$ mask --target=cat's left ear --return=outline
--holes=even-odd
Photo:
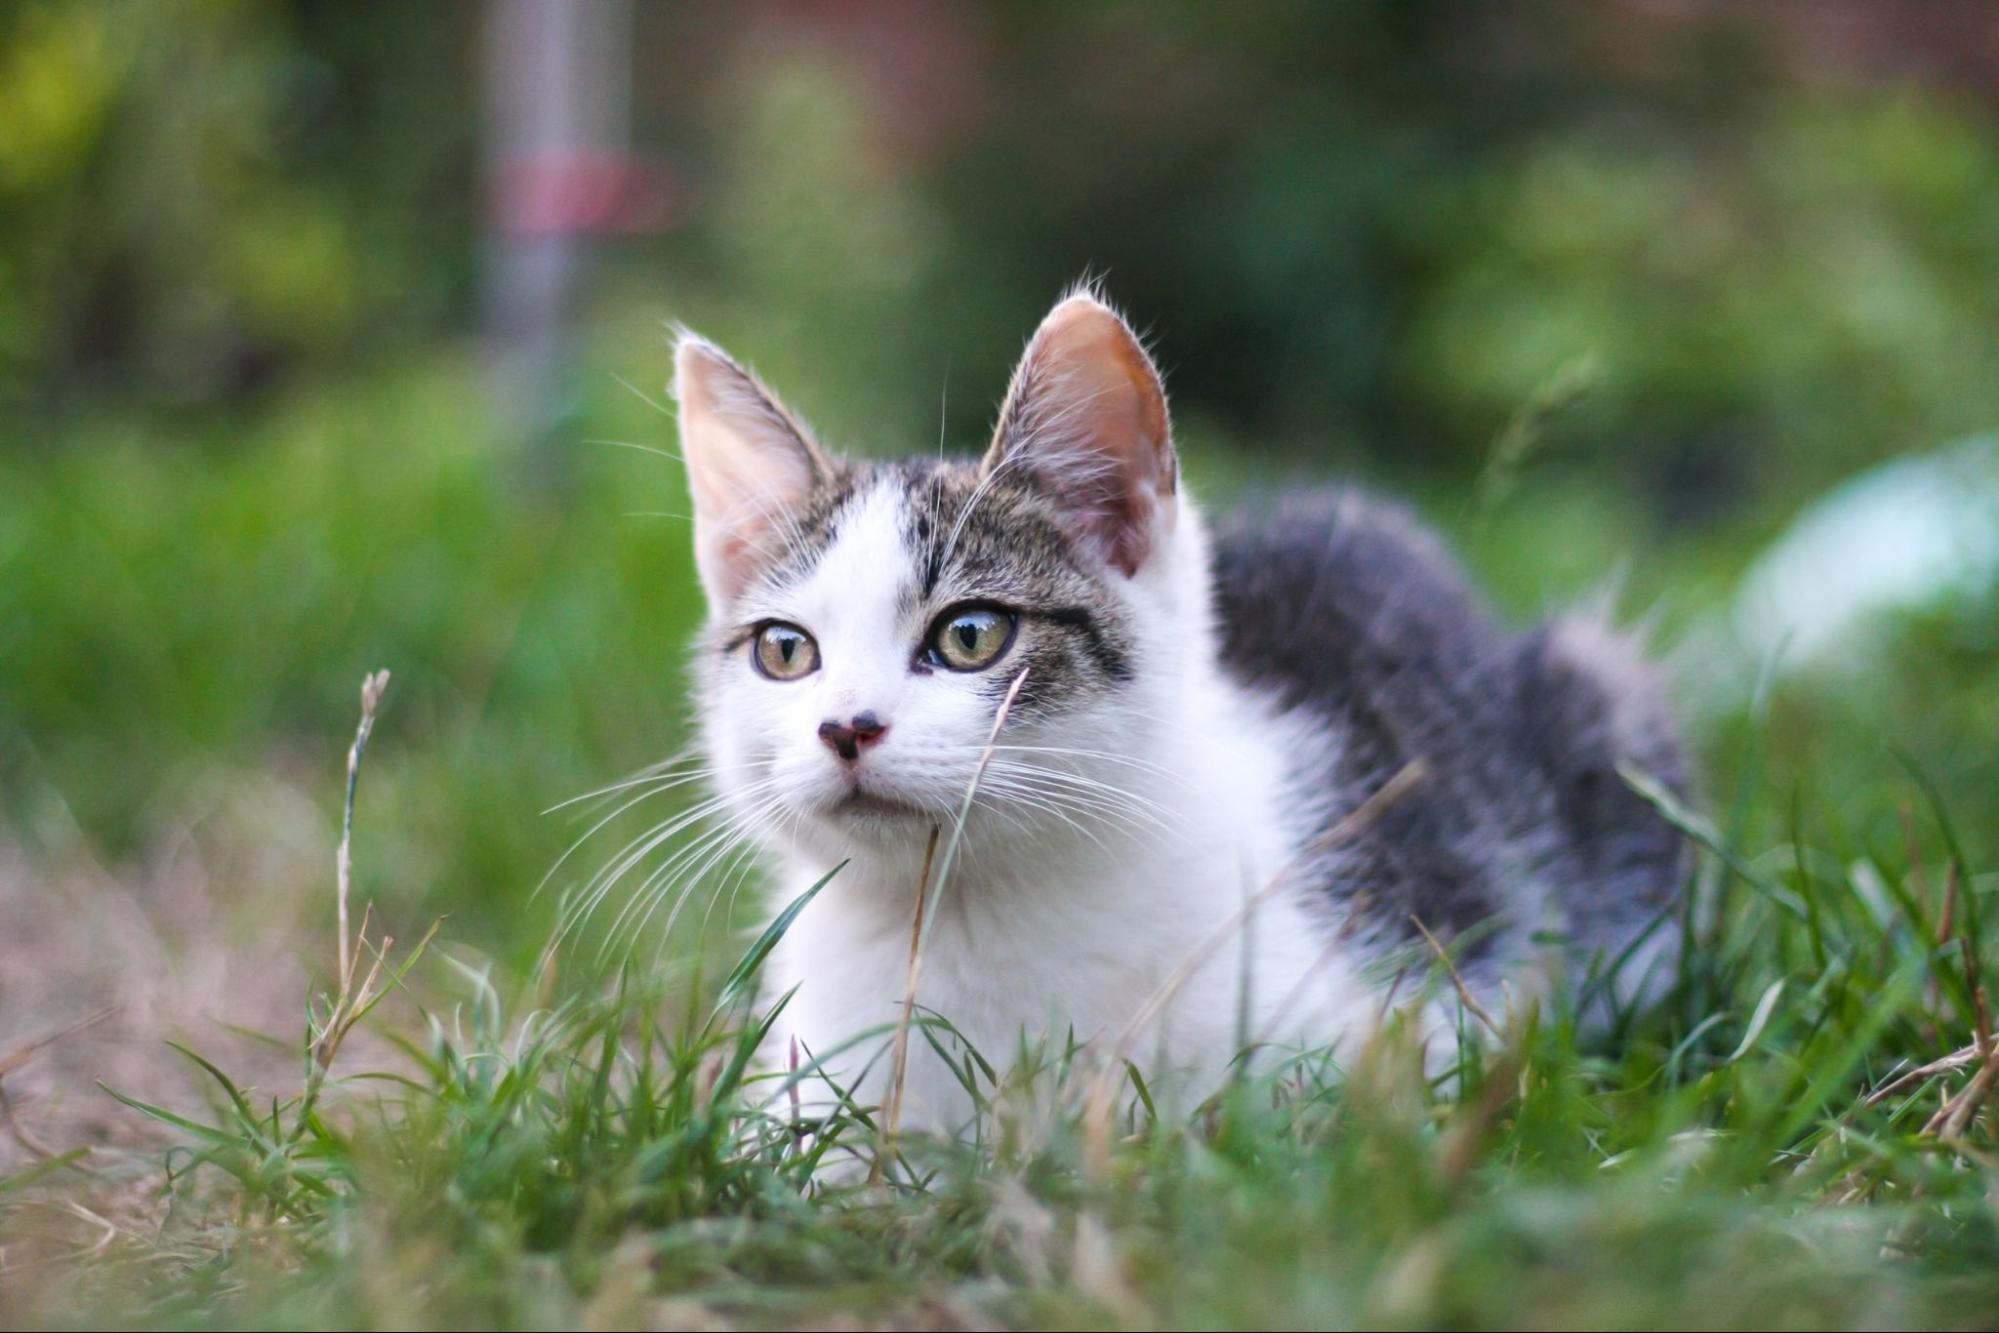
[[[1135,575],[1171,531],[1178,472],[1164,392],[1158,372],[1138,338],[1119,315],[1091,292],[1078,292],[1060,301],[1042,321],[1015,371],[983,469],[988,473],[1004,468],[1030,473],[1057,502],[1072,535],[1128,576]]]
[[[805,427],[757,378],[708,341],[683,329],[676,342],[673,393],[679,408],[679,436],[693,500],[697,566],[712,604],[725,606],[741,592],[759,567],[775,557],[813,491],[832,475],[833,464]]]

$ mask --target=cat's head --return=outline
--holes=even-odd
[[[675,354],[680,437],[692,489],[697,562],[712,613],[699,664],[699,710],[717,781],[740,817],[773,841],[790,840],[827,856],[871,846],[921,844],[935,823],[949,828],[1016,681],[973,820],[1035,837],[1066,826],[1100,836],[1139,819],[1129,794],[1148,738],[1173,706],[1181,673],[1205,648],[1207,593],[1199,520],[1182,493],[1162,385],[1151,359],[1122,318],[1090,292],[1060,301],[1028,342],[981,460],[847,461],[830,454],[757,378],[703,338],[683,333]]]

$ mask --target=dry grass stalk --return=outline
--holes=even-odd
[[[1939,943],[1948,940],[1953,932],[1960,887],[1960,874],[1958,865],[1954,860],[1946,872],[1944,899],[1937,926]]]
[[[344,994],[351,980],[353,963],[350,955],[349,906],[351,891],[351,852],[354,807],[360,767],[375,721],[381,698],[390,678],[390,673],[385,668],[365,676],[361,688],[361,716],[355,737],[348,754],[342,830],[336,858],[337,888],[338,971]]]
[[[1937,943],[1947,945],[1955,934],[1972,1011],[1966,1016],[1973,1030],[1971,1043],[1940,1058],[1903,1072],[1861,1098],[1859,1108],[1872,1108],[1905,1091],[1962,1069],[1973,1068],[1972,1076],[1953,1094],[1944,1082],[1937,1082],[1938,1108],[1925,1122],[1920,1133],[1948,1144],[1957,1151],[1983,1161],[1983,1156],[1966,1138],[1981,1105],[1999,1093],[1999,1042],[1994,1036],[1989,995],[1981,977],[1967,922],[1958,919],[1961,870],[1954,859],[1946,872],[1942,905],[1936,921]],[[1857,1168],[1845,1174],[1830,1193],[1833,1203],[1858,1202],[1871,1192],[1875,1182],[1869,1173]],[[1927,901],[1927,888],[1910,831],[1911,858]],[[1931,994],[1937,985],[1932,975]]]
[[[870,1171],[870,1181],[880,1181],[899,1125],[906,1079],[909,1031],[912,1023],[922,960],[939,903],[961,845],[964,829],[981,783],[993,757],[1000,732],[1030,672],[1024,668],[1014,678],[995,715],[984,750],[967,785],[951,835],[933,882],[930,871],[940,832],[933,826],[916,897],[905,998],[895,1038],[894,1059],[884,1112],[883,1140]]]
[[[912,927],[905,996],[894,1040],[890,1088],[884,1115],[883,1143],[870,1169],[870,1183],[879,1183],[885,1162],[899,1129],[903,1087],[906,1079],[909,1036],[920,970],[922,940],[932,865],[941,832],[940,826],[934,824],[930,831],[918,884]]]
[[[361,688],[361,717],[348,758],[341,836],[336,861],[339,989],[310,1043],[307,1079],[299,1110],[296,1133],[303,1131],[314,1109],[332,1063],[346,1038],[386,992],[382,980],[395,939],[384,934],[378,946],[367,939],[373,905],[365,906],[359,930],[350,935],[349,927],[352,880],[351,849],[355,802],[360,767],[390,675],[386,669],[365,676]],[[389,982],[397,982],[428,946],[442,922],[435,922],[402,966],[389,972]],[[357,988],[355,982],[362,952],[372,953],[373,961]]]
[[[116,1012],[116,1006],[108,1006],[90,1015],[23,1044],[0,1056],[0,1080],[22,1067],[41,1050],[69,1036],[99,1024]]]
[[[1911,1087],[1926,1081],[1940,1074],[1963,1068],[1975,1062],[1981,1053],[1979,1047],[1974,1043],[1941,1058],[1905,1072],[1868,1094],[1863,1100],[1862,1106],[1872,1107]]]
[[[76,1033],[95,1026],[112,1016],[117,1010],[117,1006],[107,1006],[92,1014],[25,1043],[0,1056],[0,1122],[20,1145],[33,1156],[47,1161],[59,1155],[55,1149],[43,1143],[21,1124],[15,1115],[12,1101],[5,1087],[5,1078],[25,1065],[40,1051]]]
[[[1924,1127],[1923,1132],[1948,1142],[1962,1139],[1977,1109],[1999,1084],[1999,1059],[1994,1059],[1988,1049],[1980,1067],[1970,1080],[1957,1093],[1946,1098]]]
[[[1411,920],[1447,971],[1458,993],[1462,1004],[1495,1036],[1500,1036],[1502,1029],[1486,1008],[1475,997],[1447,951],[1427,927],[1420,918],[1412,915]]]
[[[1489,1133],[1507,1107],[1517,1100],[1526,1066],[1521,1053],[1509,1051],[1500,1057],[1499,1063],[1488,1071],[1477,1097],[1473,1101],[1460,1105],[1440,1139],[1437,1160],[1438,1179],[1447,1191],[1457,1192],[1479,1160],[1479,1153]]]
[[[1924,1131],[1946,1141],[1961,1140],[1981,1104],[1999,1088],[1999,1043],[1994,1039],[1988,996],[1980,980],[1976,955],[1969,934],[1958,936],[1973,1009],[1974,1049],[1980,1067],[1955,1095],[1945,1098],[1940,1108],[1925,1125]]]

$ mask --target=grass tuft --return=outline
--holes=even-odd
[[[448,1004],[412,995],[414,1018],[372,1015],[425,952],[392,967],[363,924],[343,958],[340,991],[309,1019],[307,1086],[293,1099],[260,1103],[218,1063],[184,1049],[216,1094],[207,1119],[114,1093],[178,1137],[169,1184],[178,1230],[105,1242],[64,1270],[91,1279],[70,1316],[165,1324],[424,1325],[647,1322],[728,1326],[848,1319],[892,1326],[1201,1324],[1983,1326],[1999,1306],[1999,1058],[1990,1024],[1993,967],[1973,924],[1992,912],[1992,879],[1964,872],[1946,844],[1952,891],[1934,892],[1919,833],[1848,860],[1789,845],[1753,856],[1702,825],[1703,864],[1683,928],[1693,943],[1672,998],[1655,1011],[1622,1015],[1617,1046],[1595,1045],[1562,1003],[1487,1013],[1446,1076],[1427,1073],[1412,1033],[1394,1022],[1343,1066],[1324,1051],[1295,1051],[1201,1099],[1147,1082],[1125,1052],[1101,1061],[1073,1040],[1009,1053],[973,1051],[943,1016],[917,1012],[856,1040],[889,1048],[918,1034],[960,1068],[980,1114],[968,1140],[895,1133],[893,1105],[803,1110],[796,1088],[818,1068],[788,1051],[775,1068],[754,1059],[789,997],[754,1004],[757,969],[828,876],[777,914],[702,1005],[681,1005],[659,979],[626,972],[589,995],[508,997],[489,970],[458,963]],[[367,1020],[402,1062],[333,1078],[342,1035]],[[350,762],[343,830],[382,679],[374,676]],[[43,1186],[69,1159],[0,1181],[0,1202]],[[875,1162],[873,1180],[824,1169],[842,1155]]]

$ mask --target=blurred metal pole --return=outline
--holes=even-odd
[[[487,195],[482,297],[496,422],[511,435],[531,484],[553,490],[569,470],[561,432],[574,411],[571,332],[578,281],[590,234],[603,224],[605,182],[625,159],[628,144],[633,16],[631,0],[491,0],[485,16],[484,161]]]

